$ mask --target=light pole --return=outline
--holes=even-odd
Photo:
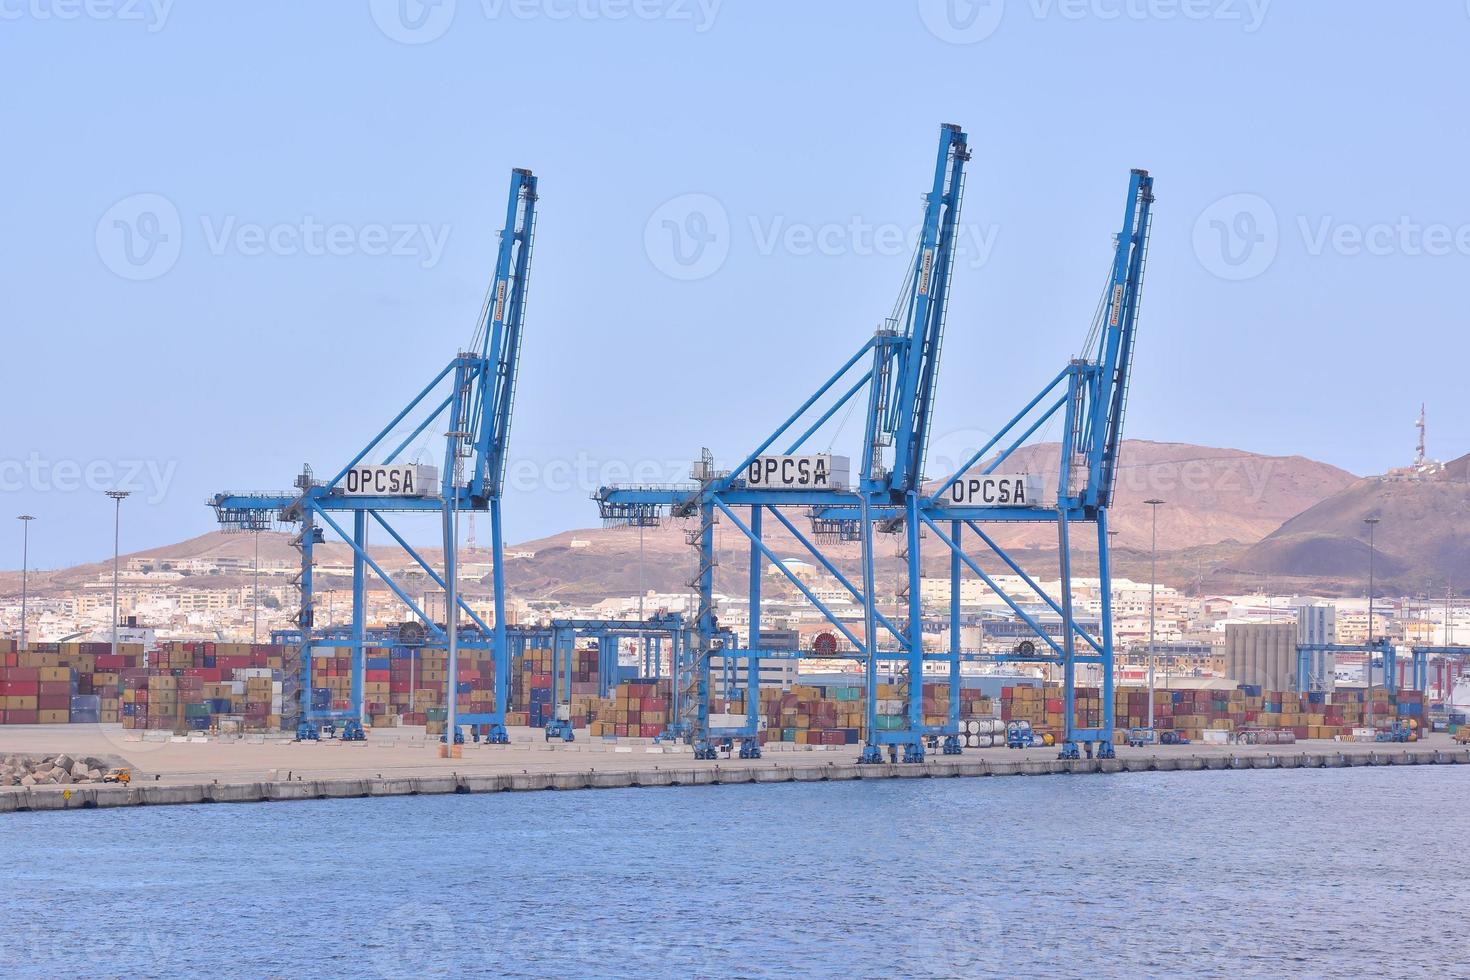
[[[1370,553],[1369,560],[1368,607],[1367,620],[1367,641],[1368,651],[1365,663],[1365,688],[1366,718],[1368,727],[1372,727],[1373,633],[1374,601],[1374,560],[1375,556],[1374,529],[1381,520],[1375,516],[1363,519],[1368,528]]]
[[[1109,549],[1108,558],[1108,563],[1110,568],[1116,568],[1113,556],[1117,549],[1117,538],[1119,534],[1119,530],[1113,528],[1109,528],[1108,532],[1108,545]],[[984,634],[982,625],[982,645],[979,652],[984,652],[983,641]],[[1111,601],[1111,591],[1109,597],[1100,597],[1100,601],[1105,598],[1106,600]],[[1114,635],[1111,639],[1116,640],[1116,629]],[[1109,581],[1109,587],[1111,590],[1111,584]]]
[[[645,553],[644,536],[645,530],[642,516],[640,515],[638,527],[639,541],[639,563],[638,572],[639,592],[637,610],[639,625],[639,632],[637,638],[637,655],[641,671],[646,666],[647,652],[647,644],[643,630],[643,624],[645,620],[645,597],[646,591],[645,568]],[[659,666],[654,664],[654,674],[656,679],[659,672]]]
[[[111,643],[111,656],[118,657],[118,629],[119,621],[118,574],[120,547],[120,503],[130,495],[130,491],[112,490],[106,492],[107,496],[115,501],[115,508],[112,620]]]
[[[257,528],[254,534],[254,553],[252,599],[252,645],[258,644],[259,581],[259,542],[260,532]]]
[[[29,523],[35,519],[34,515],[22,514],[17,519],[23,522],[23,559],[22,582],[22,602],[19,643],[19,649],[23,652],[27,650],[26,618],[27,614],[27,586],[28,564],[28,531]]]
[[[1150,610],[1149,621],[1148,672],[1148,727],[1151,733],[1154,729],[1155,717],[1155,673],[1156,651],[1155,647],[1156,627],[1155,621],[1156,611],[1157,545],[1157,508],[1165,502],[1161,499],[1152,498],[1143,502],[1151,507],[1152,520],[1151,543]]]

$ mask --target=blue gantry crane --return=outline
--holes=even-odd
[[[370,442],[328,480],[318,481],[308,466],[296,480],[293,493],[216,495],[210,502],[226,530],[259,531],[282,525],[298,527],[291,543],[300,553],[298,628],[286,636],[300,645],[300,713],[297,737],[316,739],[321,724],[343,723],[343,737],[363,737],[364,647],[370,643],[366,596],[369,570],[381,580],[414,616],[401,631],[407,642],[447,644],[450,658],[447,686],[448,729],[460,741],[459,724],[484,727],[491,742],[504,743],[511,647],[506,626],[501,501],[520,354],[536,216],[537,180],[530,170],[515,169],[512,176],[494,272],[469,350],[459,352]],[[458,552],[457,518],[461,511],[489,512],[493,569],[493,622],[487,623],[454,590]],[[345,631],[318,622],[313,555],[328,529],[352,549],[352,598],[351,627]],[[445,623],[437,623],[368,551],[369,524],[379,527],[447,597]],[[461,647],[493,650],[495,705],[493,712],[456,716],[457,650]],[[352,659],[351,708],[340,712],[312,697],[312,650],[347,647]],[[391,514],[438,515],[444,529],[444,571],[435,569],[388,519]],[[446,437],[441,467],[405,460],[411,448],[425,434]],[[462,632],[456,625],[461,611],[471,623]],[[375,628],[370,639],[391,639]]]
[[[912,589],[909,621],[900,626],[864,598],[875,595],[871,532],[863,536],[863,583],[857,587],[812,540],[830,532],[820,521],[811,539],[800,531],[783,508],[856,508],[869,517],[873,505],[888,509],[914,497],[919,482],[934,393],[966,161],[970,158],[966,134],[955,124],[941,127],[939,148],[916,253],[899,300],[887,323],[732,471],[719,471],[707,450],[691,472],[695,484],[672,487],[603,487],[595,495],[605,522],[642,523],[665,511],[699,521],[687,538],[699,551],[698,572],[690,585],[698,591],[695,650],[674,685],[687,709],[674,723],[694,743],[696,758],[714,758],[717,742],[739,739],[741,758],[759,758],[759,659],[799,653],[764,649],[761,640],[761,586],[767,561],[811,601],[869,664],[869,713],[873,713],[872,685],[879,659],[909,658],[910,670],[918,676],[922,654],[917,588]],[[720,638],[713,600],[715,524],[726,519],[748,539],[750,623],[744,650]],[[799,542],[867,611],[867,631],[861,639],[773,552],[763,537],[767,514]],[[817,432],[865,388],[869,391],[867,422],[857,483],[852,480],[850,458],[824,452],[801,454]],[[710,722],[711,662],[716,657],[744,662],[746,716],[740,723],[726,715]],[[891,633],[899,649],[885,653],[879,650],[874,623]],[[922,756],[921,732],[913,731],[909,748]],[[884,739],[898,745],[901,733],[883,733]],[[860,533],[845,528],[838,536],[854,540]],[[909,718],[914,721],[920,705],[916,700]],[[870,723],[869,739],[880,738]],[[781,443],[785,452],[770,452]]]
[[[740,739],[742,757],[758,757],[758,663],[761,658],[801,657],[804,651],[768,649],[761,641],[761,586],[765,564],[770,562],[830,623],[865,670],[867,723],[860,761],[876,762],[902,748],[904,761],[923,762],[926,744],[942,738],[945,753],[958,753],[960,662],[973,657],[960,649],[960,580],[967,571],[979,577],[1035,630],[1045,647],[1022,643],[1014,655],[989,658],[1062,664],[1068,713],[1061,755],[1075,759],[1082,745],[1104,757],[1112,756],[1112,648],[1107,513],[1112,501],[1153,206],[1153,180],[1146,171],[1131,171],[1125,211],[1104,296],[1082,353],[965,463],[935,487],[926,486],[924,470],[969,146],[959,126],[945,125],[940,142],[917,247],[897,303],[884,325],[733,470],[718,470],[708,449],[692,470],[693,483],[673,486],[602,487],[594,495],[605,523],[652,524],[665,515],[698,519],[687,540],[698,549],[696,642],[674,683],[687,707],[676,723],[700,758],[712,758],[717,741]],[[719,641],[713,600],[715,524],[727,520],[748,540],[750,625],[744,650]],[[981,526],[997,522],[1055,522],[1058,530],[1061,594],[1053,599]],[[921,543],[930,531],[949,551],[951,586],[949,649],[927,654],[922,647]],[[1091,636],[1072,617],[1070,526],[1082,522],[1096,524],[1101,571],[1101,636]],[[812,591],[763,540],[767,515],[851,596],[864,617],[860,635]],[[1011,455],[1060,412],[1064,431],[1055,493],[1047,498],[1036,475],[1002,470]],[[964,549],[965,528],[1063,620],[1062,638],[1054,638]],[[805,450],[844,407],[866,390],[866,423],[855,481],[848,457]],[[715,656],[744,662],[746,718],[710,715],[710,663]],[[887,616],[877,602],[875,533],[900,534],[898,552],[903,562],[899,606]],[[1100,664],[1104,691],[1101,723],[1084,727],[1075,722],[1077,668],[1080,663]],[[926,661],[948,666],[949,717],[941,724],[925,724],[921,691]],[[879,721],[878,682],[881,663],[896,677],[902,710]],[[839,541],[861,545],[859,584],[821,546]],[[811,536],[803,533],[785,511],[804,507],[811,522]]]
[[[1421,644],[1411,646],[1410,650],[1412,661],[1412,689],[1424,692],[1428,692],[1430,679],[1431,658],[1435,658],[1440,668],[1444,668],[1444,675],[1441,679],[1441,696],[1447,703],[1450,699],[1447,685],[1449,673],[1447,669],[1452,662],[1457,662],[1463,665],[1470,665],[1470,646],[1458,644],[1436,645]]]
[[[1153,178],[1146,170],[1130,172],[1121,231],[1117,234],[1108,282],[1081,353],[949,477],[928,495],[917,516],[949,551],[951,587],[950,647],[958,650],[960,581],[966,569],[978,577],[1035,631],[1042,644],[993,658],[999,661],[1038,661],[1062,665],[1065,727],[1060,752],[1062,758],[1078,758],[1080,745],[1104,758],[1113,756],[1113,643],[1108,513],[1113,501],[1152,220]],[[1058,534],[1059,595],[1050,596],[983,527],[983,523],[1054,522]],[[1073,611],[1071,526],[1080,522],[1095,525],[1099,566],[1100,636],[1093,636],[1077,624]],[[1061,439],[1055,493],[1044,496],[1040,479],[1004,474],[1007,461],[1033,435],[1058,415],[1061,420]],[[964,550],[962,535],[967,530],[1062,621],[1061,638],[1054,638]],[[1087,663],[1099,665],[1101,702],[1098,723],[1080,727],[1076,719],[1077,665]],[[951,697],[952,716],[958,699]]]
[[[666,642],[670,664],[680,663],[690,642],[688,627],[680,613],[658,612],[642,620],[594,619],[553,619],[549,629],[537,631],[553,651],[550,695],[552,714],[544,733],[547,742],[556,737],[568,742],[576,740],[571,715],[571,689],[574,654],[579,641],[589,639],[597,643],[599,695],[606,698],[621,678],[618,642],[625,639],[635,641],[638,675],[643,678],[659,677]]]

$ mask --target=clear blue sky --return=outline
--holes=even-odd
[[[1431,453],[1446,459],[1470,451],[1463,363],[1470,247],[1464,64],[1470,20],[1462,0],[1390,5],[1342,0],[1008,0],[1002,3],[703,0],[466,0],[425,10],[384,2],[125,3],[6,0],[0,10],[4,305],[6,348],[0,452],[7,513],[35,513],[32,561],[47,568],[110,554],[111,506],[94,486],[149,461],[125,512],[123,550],[159,545],[212,529],[212,491],[285,488],[303,460],[325,471],[342,462],[469,338],[491,264],[509,168],[534,168],[543,194],[512,456],[527,462],[689,460],[705,444],[731,462],[863,340],[890,306],[908,254],[870,246],[861,229],[915,224],[940,122],[964,124],[974,149],[963,219],[981,243],[955,273],[935,434],[983,431],[1000,423],[1079,347],[1098,296],[1130,166],[1152,170],[1159,194],[1127,435],[1310,456],[1365,474],[1408,462],[1419,401],[1429,403]],[[690,279],[657,253],[662,206],[685,193],[712,199],[729,222],[724,261]],[[595,522],[585,485],[513,492],[506,503],[511,541]],[[312,223],[345,226],[335,254],[317,254],[297,236]],[[19,566],[19,522],[11,522],[0,567]],[[800,233],[830,225],[821,248],[806,248]]]

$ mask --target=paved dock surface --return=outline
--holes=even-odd
[[[856,765],[857,747],[806,748],[784,744],[767,746],[762,760],[695,761],[686,747],[659,747],[642,740],[546,743],[538,733],[514,732],[511,746],[464,745],[462,759],[438,759],[439,742],[409,728],[374,734],[365,743],[298,743],[283,739],[247,736],[235,741],[149,738],[108,725],[0,726],[0,753],[61,753],[120,757],[135,769],[131,786],[74,785],[0,789],[0,811],[216,802],[241,802],[418,794],[865,779],[1102,773],[1150,771],[1470,764],[1470,751],[1443,734],[1406,744],[1311,741],[1282,746],[1157,746],[1134,749],[1119,747],[1116,760],[1058,761],[1056,748],[969,750],[957,757],[933,753],[925,764]]]

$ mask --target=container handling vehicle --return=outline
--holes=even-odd
[[[1137,748],[1158,743],[1157,733],[1152,728],[1136,727],[1128,730],[1126,738],[1127,745]]]
[[[1037,739],[1030,723],[1026,721],[1012,721],[1007,724],[1006,733],[1006,747],[1014,749],[1032,747],[1037,743]]]
[[[1380,742],[1405,743],[1419,740],[1417,726],[1412,720],[1395,720],[1390,728],[1378,730],[1375,735],[1375,741]]]

